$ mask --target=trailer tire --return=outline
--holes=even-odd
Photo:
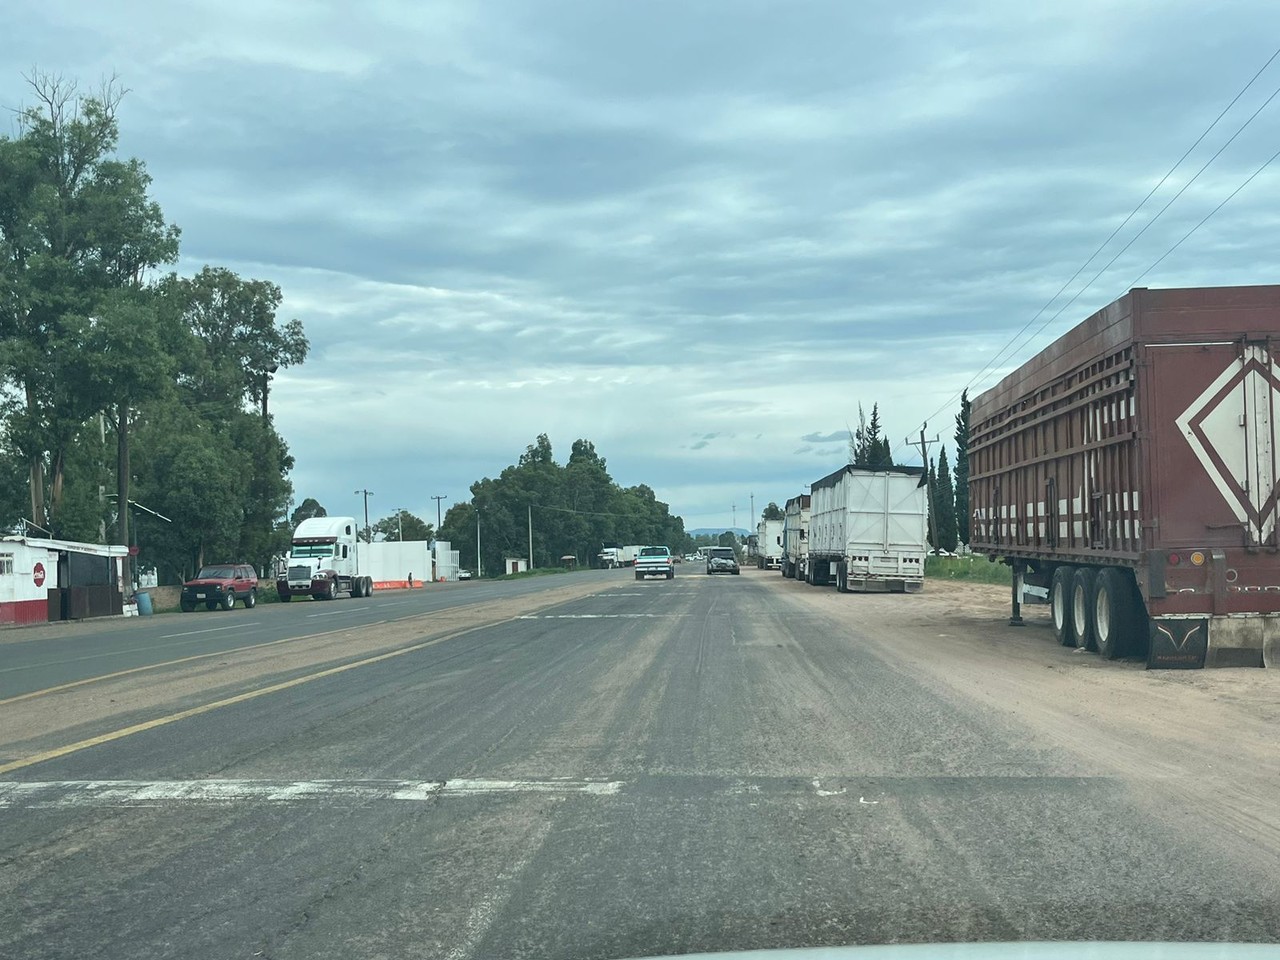
[[[1136,592],[1125,571],[1118,568],[1105,568],[1098,573],[1095,585],[1094,622],[1094,636],[1098,653],[1106,659],[1113,659],[1129,655],[1130,651],[1140,645],[1135,642],[1140,628]]]
[[[1071,605],[1072,635],[1077,649],[1097,650],[1094,626],[1094,610],[1096,579],[1097,570],[1089,567],[1080,567],[1075,570],[1072,580]]]
[[[836,573],[836,589],[838,593],[848,593],[847,570],[847,566],[845,562],[841,562],[837,564]]]
[[[1068,565],[1055,567],[1050,584],[1050,593],[1051,621],[1055,637],[1062,646],[1074,646],[1074,638],[1071,628],[1071,585],[1074,568]]]

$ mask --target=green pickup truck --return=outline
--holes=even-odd
[[[664,576],[668,579],[673,579],[675,575],[673,558],[668,547],[664,546],[646,546],[641,548],[634,565],[635,580],[641,580],[648,576]]]

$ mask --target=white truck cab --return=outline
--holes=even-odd
[[[305,595],[317,599],[334,599],[344,594],[354,597],[363,597],[372,593],[372,579],[359,574],[357,524],[353,517],[318,517],[303,520],[294,531],[289,552],[285,559],[286,575],[277,579],[277,591],[281,601],[289,601],[292,597]]]

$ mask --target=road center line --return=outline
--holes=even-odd
[[[87,678],[29,692],[0,700],[0,707],[41,696],[53,694],[86,685],[167,667],[175,666],[210,658],[228,656],[248,651],[252,651],[301,640],[316,639],[351,628],[339,628],[331,630],[306,634],[270,641],[164,661]],[[387,621],[377,621],[363,626],[375,626]]]
[[[167,639],[230,630],[245,626],[259,625],[261,621],[254,621],[250,622],[245,622],[223,626],[163,635],[158,639]]]
[[[299,686],[306,683],[405,655],[469,633],[513,622],[514,617],[471,627],[439,637],[278,683],[133,725],[16,760],[0,766],[0,775],[44,762],[219,709]],[[21,698],[13,698],[0,703],[8,703]]]

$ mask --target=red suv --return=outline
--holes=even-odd
[[[257,598],[258,578],[252,566],[244,564],[218,564],[202,567],[195,578],[184,583],[180,599],[180,607],[183,612],[193,612],[201,602],[211,611],[219,606],[226,610],[232,610],[240,599],[246,608],[255,607]]]

